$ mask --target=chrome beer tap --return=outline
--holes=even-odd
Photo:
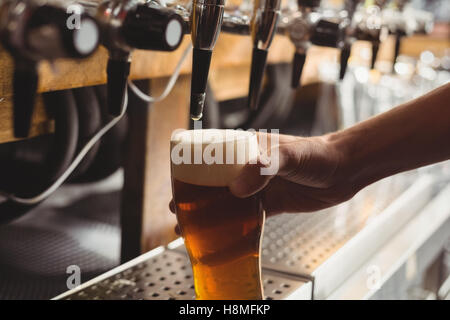
[[[300,84],[300,80],[308,49],[311,45],[311,36],[316,24],[320,20],[320,15],[313,11],[314,9],[320,6],[320,0],[308,1],[298,0],[298,10],[295,14],[287,29],[288,35],[295,47],[295,51],[292,64],[292,71],[291,88],[297,88]]]
[[[251,110],[256,110],[258,105],[259,95],[261,90],[263,77],[267,58],[268,51],[277,28],[277,24],[280,16],[280,6],[281,0],[254,0],[253,15],[250,24],[250,29],[253,42],[253,46],[250,81],[248,99],[248,105]]]
[[[408,1],[402,0],[395,0],[390,3],[389,7],[385,8],[382,13],[383,19],[383,23],[389,31],[389,33],[395,36],[394,52],[393,57],[392,72],[394,72],[395,63],[399,54],[401,42],[402,38],[406,36],[411,30],[408,26],[408,22],[404,19],[402,11],[403,11],[404,7]]]
[[[352,24],[354,15],[361,0],[345,0],[344,5],[344,9],[345,15],[343,21],[344,26],[345,30],[345,36],[342,49],[340,55],[340,66],[339,79],[342,81],[345,75],[350,55],[353,42],[352,35]]]
[[[224,0],[193,0],[190,17],[190,24],[193,47],[193,56],[191,82],[190,118],[194,120],[198,120],[202,117],[209,71],[212,53],[222,25],[224,10]]]
[[[343,45],[344,33],[343,25],[339,17],[325,17],[323,13],[319,10],[320,4],[320,0],[298,0],[298,11],[294,12],[287,20],[287,22],[282,24],[281,28],[285,30],[285,34],[288,36],[295,47],[295,51],[292,66],[292,71],[291,88],[297,88],[300,84],[300,80],[308,49],[312,45],[323,46],[337,48],[342,48]]]
[[[119,115],[126,96],[127,82],[130,70],[132,51],[136,49],[162,51],[172,51],[178,48],[182,40],[186,26],[181,16],[172,10],[161,6],[155,2],[145,2],[137,0],[108,0],[93,8],[102,33],[102,43],[108,49],[109,55],[107,67],[107,101],[109,110],[112,115]]]
[[[343,52],[341,54],[341,70],[339,75],[341,79],[344,77],[348,58],[350,55],[350,51],[352,43],[357,40],[369,41],[372,45],[372,56],[370,65],[372,69],[374,69],[380,45],[381,39],[384,39],[387,34],[387,29],[383,27],[383,23],[381,14],[381,10],[387,2],[386,0],[377,0],[374,5],[370,3],[369,5],[367,1],[358,6],[358,1],[354,1],[354,3],[349,5],[350,10],[354,10],[353,17],[350,21],[350,25],[346,28],[346,38]]]
[[[392,70],[394,73],[394,69],[400,50],[401,42],[404,37],[409,36],[415,33],[430,33],[433,27],[433,15],[430,13],[408,7],[409,0],[393,0],[388,8],[383,10],[383,23],[389,31],[389,33],[395,36],[395,40],[393,60]]]
[[[86,58],[96,50],[99,42],[99,33],[97,24],[93,18],[83,11],[81,6],[74,4],[68,5],[61,2],[10,0],[1,2],[0,9],[0,36],[3,46],[12,54],[14,63],[13,84],[13,113],[14,135],[18,137],[27,137],[29,133],[38,83],[38,61],[47,60],[52,61],[59,58]]]

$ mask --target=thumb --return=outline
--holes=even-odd
[[[237,197],[242,198],[248,197],[262,190],[269,182],[273,176],[263,175],[261,173],[261,169],[269,166],[269,161],[262,158],[255,164],[246,164],[237,178],[233,180],[229,187],[230,192]]]

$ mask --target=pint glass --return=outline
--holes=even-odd
[[[257,137],[254,133],[232,130],[203,129],[205,130],[187,130],[173,134],[171,141],[171,167],[173,198],[176,205],[176,213],[178,222],[192,265],[196,295],[197,299],[263,299],[260,270],[260,245],[264,220],[264,213],[258,196],[241,199],[232,195],[228,188],[229,183],[239,175],[245,163],[256,158],[258,151]]]

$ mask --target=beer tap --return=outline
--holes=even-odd
[[[295,47],[295,51],[292,66],[292,71],[291,88],[297,88],[300,84],[300,80],[308,49],[312,45],[323,46],[337,48],[342,48],[344,35],[344,30],[339,19],[325,18],[323,14],[318,11],[320,4],[320,0],[298,0],[298,11],[294,13],[287,25],[283,27]]]
[[[211,60],[212,52],[215,46],[222,25],[224,10],[224,0],[193,0],[190,18],[191,35],[193,46],[193,56],[191,82],[190,118],[194,120],[198,120],[202,117],[205,100],[207,82]]]
[[[352,25],[353,17],[356,11],[357,7],[362,0],[345,0],[344,5],[344,11],[346,14],[343,20],[344,27],[346,30],[345,34],[345,38],[343,44],[340,55],[340,66],[339,79],[342,81],[345,75],[350,55],[353,42],[352,39]]]
[[[109,55],[107,67],[107,102],[110,113],[116,116],[120,114],[126,96],[127,82],[130,70],[132,51],[136,49],[163,51],[172,51],[178,48],[182,40],[186,26],[181,16],[173,11],[154,2],[144,2],[136,0],[109,0],[100,4],[96,10],[96,17],[101,29],[103,45],[108,49]]]
[[[403,37],[407,35],[408,31],[405,25],[403,23],[403,28],[400,27],[396,28],[395,33],[395,37],[394,54],[393,58],[392,71],[394,71],[395,64],[397,60],[400,51],[401,41]],[[401,12],[402,11],[403,11],[405,4],[409,1],[407,0],[398,0],[394,1],[394,5],[396,5],[396,9]]]
[[[292,71],[291,88],[299,88],[301,75],[306,58],[307,51],[311,44],[310,40],[313,29],[319,19],[318,15],[312,10],[320,6],[320,0],[310,1],[298,0],[298,11],[295,15],[288,29],[288,35],[295,47],[295,51],[292,64]]]
[[[255,0],[254,3],[252,20],[250,24],[251,34],[253,42],[253,47],[249,90],[248,101],[248,105],[251,110],[257,110],[259,95],[261,90],[263,77],[266,64],[268,50],[271,44],[274,35],[276,31],[277,25],[280,15],[280,6],[281,0]]]
[[[384,7],[390,0],[375,0],[375,6],[368,6],[366,13],[367,13],[366,20],[364,28],[365,28],[365,33],[369,36],[368,40],[372,43],[372,48],[371,69],[374,69],[378,54],[379,50],[380,43],[380,39],[382,36],[382,28],[381,11]]]
[[[349,0],[346,4],[346,10],[348,13],[348,17],[344,20],[345,30],[346,28],[345,35],[344,45],[341,52],[340,63],[341,63],[340,78],[342,80],[345,74],[348,60],[353,42],[357,40],[368,41],[372,44],[372,55],[370,65],[372,69],[374,68],[381,40],[384,37],[387,30],[382,26],[381,8],[386,4],[387,0],[378,0],[373,4],[368,5],[367,1],[359,6],[360,0]]]
[[[393,0],[390,7],[384,10],[383,11],[383,23],[388,29],[390,34],[394,34],[395,38],[394,53],[393,57],[392,72],[395,72],[394,68],[400,51],[401,42],[403,38],[414,33],[429,33],[433,26],[433,16],[429,13],[407,7],[409,0]]]
[[[43,60],[48,60],[52,61],[59,58],[86,58],[94,52],[99,42],[99,30],[94,18],[83,12],[82,6],[71,4],[71,10],[76,15],[72,21],[66,5],[58,2],[13,0],[3,2],[0,6],[0,37],[4,47],[12,54],[14,63],[13,84],[13,121],[15,137],[27,137],[29,133],[34,106],[34,102],[38,85],[38,63]]]

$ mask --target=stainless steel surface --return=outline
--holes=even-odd
[[[278,217],[272,220],[268,219],[262,249],[262,266],[266,268],[297,275],[308,276],[314,279],[314,298],[321,299],[325,298],[360,265],[367,259],[401,227],[430,200],[432,193],[432,179],[427,176],[421,177],[403,192],[403,188],[407,186],[408,180],[401,181],[400,176],[384,180],[365,189],[352,200],[337,207],[314,214],[297,215],[293,217],[286,215]]]
[[[443,249],[450,236],[450,208],[448,199],[450,199],[450,185],[448,185],[434,198],[384,245],[361,266],[336,290],[327,298],[332,299],[408,299],[408,292],[411,287],[420,285],[423,281],[422,275]]]
[[[209,0],[197,1],[193,1],[190,21],[192,41],[194,48],[205,50],[213,50],[214,47],[221,29],[224,10],[224,0]]]
[[[280,0],[260,0],[254,2],[254,8],[253,15],[251,23],[251,33],[253,41],[253,47],[262,50],[268,50],[272,41],[274,35],[277,28],[277,24],[280,17]]]
[[[104,45],[111,50],[120,48],[125,51],[130,51],[134,48],[129,47],[122,35],[121,29],[128,12],[132,6],[136,5],[137,1],[127,1],[114,0],[110,1],[105,1],[99,4],[98,7],[93,8],[89,7],[92,13],[96,18],[102,31],[102,40]]]
[[[88,299],[99,300],[135,299],[168,300],[178,299],[189,300],[195,298],[194,287],[190,263],[186,254],[172,250],[165,250],[158,248],[156,252],[144,259],[140,258],[121,267],[108,273],[108,275],[99,277],[80,287],[55,298],[55,299],[78,300]],[[263,285],[266,299],[311,299],[312,285],[310,281],[295,277],[286,276],[270,271],[263,271]]]

